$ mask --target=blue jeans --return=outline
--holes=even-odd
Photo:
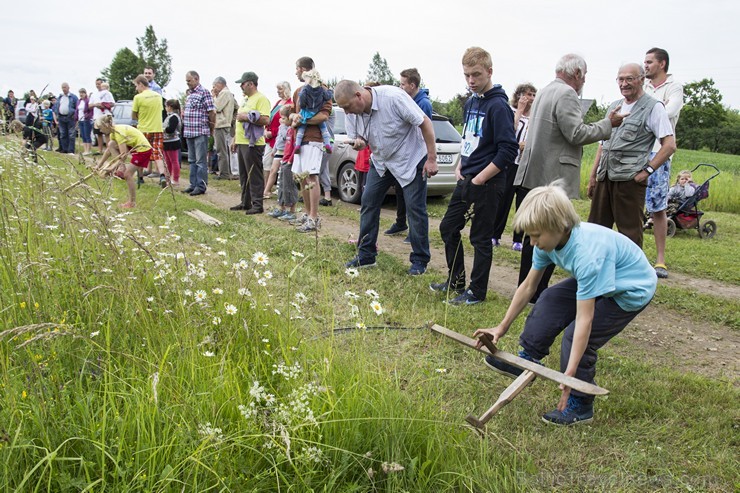
[[[380,209],[389,187],[394,184],[395,179],[387,169],[384,176],[380,176],[373,165],[367,175],[367,179],[362,196],[359,248],[358,256],[361,260],[374,259],[377,254],[376,244],[379,228]],[[406,202],[412,251],[409,258],[412,264],[417,263],[426,266],[430,259],[430,255],[428,235],[428,218],[426,204],[427,183],[423,178],[422,167],[426,159],[426,155],[416,167],[416,174],[412,182],[401,189]]]
[[[60,115],[58,119],[58,136],[60,144],[61,152],[66,153],[75,153],[75,135],[76,129],[74,117],[70,115]]]
[[[83,143],[92,143],[91,135],[93,123],[92,120],[81,120],[77,123],[79,123],[79,130],[81,139]]]
[[[208,179],[207,156],[208,135],[202,135],[197,137],[187,138],[188,152],[188,160],[190,164],[190,171],[189,178],[191,191],[206,191]]]

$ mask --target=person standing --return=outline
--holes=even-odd
[[[176,99],[171,99],[166,101],[165,107],[167,115],[163,122],[163,143],[165,163],[169,172],[170,182],[173,186],[179,186],[180,167],[181,133],[182,125],[180,115],[180,102]]]
[[[434,176],[438,171],[434,132],[431,121],[404,91],[394,86],[363,87],[353,81],[344,80],[337,84],[335,92],[336,103],[346,112],[346,130],[354,149],[360,151],[369,146],[373,152],[364,192],[362,198],[358,252],[357,256],[345,264],[349,269],[376,266],[377,249],[376,245],[379,227],[380,211],[386,192],[396,179],[401,186],[401,192],[405,196],[410,223],[411,248],[409,276],[425,274],[430,257],[428,234],[428,219],[426,203],[427,177]]]
[[[291,93],[291,87],[289,82],[284,81],[277,84],[277,92],[279,99],[274,105],[270,112],[269,123],[265,130],[266,150],[263,159],[263,168],[266,173],[266,182],[263,194],[264,198],[270,198],[272,189],[276,182],[278,173],[281,167],[283,148],[276,149],[276,143],[281,127],[281,108],[287,104],[292,104]],[[282,144],[284,147],[284,138]]]
[[[205,194],[207,187],[208,173],[206,160],[208,140],[214,129],[215,125],[216,112],[211,93],[200,84],[199,74],[195,71],[187,71],[186,76],[186,82],[188,89],[183,121],[183,135],[187,139],[188,153],[188,159],[190,163],[190,185],[182,192],[195,196]]]
[[[588,222],[602,225],[610,229],[616,222],[618,231],[628,237],[641,248],[643,240],[643,215],[648,177],[670,157],[676,149],[672,126],[662,103],[645,93],[643,86],[645,78],[643,64],[629,63],[620,67],[617,77],[617,82],[623,98],[612,103],[608,111],[620,110],[624,117],[624,124],[612,130],[610,138],[603,141],[599,147],[589,182],[588,193],[592,200]],[[656,139],[661,143],[657,153],[651,153]]]
[[[78,98],[74,93],[70,92],[69,84],[65,82],[61,84],[62,91],[54,107],[54,112],[56,116],[58,124],[58,135],[60,147],[62,153],[75,154],[76,115],[77,111]]]
[[[146,76],[142,75],[138,75],[134,80],[134,84],[138,93],[133,99],[132,114],[132,118],[138,121],[137,127],[145,136],[151,145],[151,159],[155,162],[159,176],[160,187],[165,188],[168,184],[166,171],[163,160],[163,133],[162,116],[163,108],[161,95],[158,94],[150,89]]]
[[[580,198],[580,169],[584,145],[610,138],[611,128],[620,126],[623,118],[616,110],[600,121],[589,124],[583,123],[583,113],[579,98],[586,80],[587,66],[583,57],[575,54],[565,54],[556,64],[556,78],[539,92],[532,107],[527,140],[513,184],[523,189],[525,194],[533,188],[546,185],[563,178],[566,192],[571,199]],[[519,275],[519,285],[525,280],[532,264],[533,247],[529,238],[524,235]],[[548,265],[531,302],[535,302],[543,290],[547,288],[554,267]]]
[[[112,114],[111,111],[115,103],[115,99],[108,89],[103,88],[105,82],[101,77],[95,80],[96,90],[90,95],[89,106],[93,111],[93,122],[102,116]],[[104,153],[104,147],[107,143],[108,136],[102,133],[97,127],[93,125],[93,133],[96,137],[100,154]]]
[[[240,87],[244,95],[244,99],[237,113],[235,137],[231,150],[237,153],[238,161],[241,192],[241,200],[239,204],[230,208],[230,210],[239,211],[244,210],[246,215],[261,214],[263,210],[264,179],[262,161],[265,149],[265,143],[264,132],[252,142],[247,134],[248,124],[257,127],[263,127],[269,123],[270,104],[268,98],[258,91],[258,77],[256,73],[249,71],[244,73],[236,82]]]
[[[149,66],[144,69],[143,75],[146,77],[147,81],[148,88],[162,97],[162,89],[159,85],[154,79],[155,74],[155,70]]]
[[[645,92],[656,99],[663,102],[675,135],[676,126],[683,103],[683,86],[674,80],[672,75],[667,73],[669,65],[669,56],[666,50],[659,48],[652,48],[645,54],[644,65],[646,81],[644,88]],[[648,184],[646,192],[646,210],[652,216],[653,230],[656,247],[656,260],[655,267],[656,275],[660,278],[668,278],[668,272],[665,262],[665,253],[667,230],[667,219],[666,210],[668,206],[667,198],[670,187],[671,155],[668,160],[658,167],[648,178]],[[660,142],[656,141],[651,154],[651,158],[660,150]]]
[[[6,133],[10,128],[10,123],[15,119],[15,115],[17,100],[14,95],[14,90],[8,90],[7,97],[3,99],[4,119],[6,123]]]
[[[89,105],[89,99],[86,89],[80,87],[79,92],[79,99],[77,107],[77,118],[79,127],[79,131],[83,144],[83,155],[91,155],[92,136],[93,116],[93,110]]]
[[[218,157],[219,176],[215,179],[232,179],[230,160],[231,154],[229,149],[236,102],[234,97],[227,86],[226,79],[220,76],[214,79],[212,89],[215,96],[214,103],[216,110],[216,118],[214,136],[214,144]]]
[[[431,121],[433,112],[431,102],[429,98],[429,90],[426,88],[420,89],[421,77],[416,67],[404,70],[400,74],[400,88],[409,95]],[[404,232],[408,229],[407,224],[406,207],[403,195],[400,191],[401,187],[396,183],[394,185],[396,192],[396,220],[389,229],[384,232],[385,235],[393,236]],[[409,239],[407,234],[405,242]]]
[[[492,59],[487,51],[479,47],[468,48],[462,58],[463,73],[472,95],[465,104],[461,159],[456,169],[457,184],[439,228],[445,246],[448,274],[445,282],[429,285],[432,290],[448,295],[447,303],[455,305],[473,305],[485,300],[492,261],[492,240],[497,209],[503,196],[506,179],[506,171],[516,158],[518,147],[512,123],[514,115],[508,103],[508,98],[503,88],[492,80]],[[474,257],[469,287],[465,289],[466,279],[461,231],[465,227],[471,208],[470,242],[474,249]],[[449,295],[454,292],[460,294],[449,300]]]

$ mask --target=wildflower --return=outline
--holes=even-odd
[[[365,323],[361,322],[358,322],[356,325],[357,328],[360,329],[365,329],[367,328]]]
[[[263,287],[267,285],[267,283],[266,279],[262,278],[261,278],[257,281],[260,286],[264,286]]]
[[[358,299],[359,297],[360,296],[351,291],[348,290],[344,292],[344,296],[350,299]]]
[[[34,306],[37,310],[40,306],[38,302],[34,302]]]
[[[219,237],[214,240],[222,244],[226,244],[228,240]]]
[[[21,395],[22,399],[26,399],[28,394],[27,394],[26,390],[23,390]]]
[[[192,291],[189,289],[185,289],[183,293],[184,296],[189,297],[193,295]]]
[[[251,293],[249,289],[245,288],[239,288],[238,293],[241,296],[246,296],[251,297]]]
[[[447,373],[448,370],[445,368],[438,368],[434,370],[438,373]]]
[[[207,296],[205,291],[203,290],[197,290],[195,293],[195,300],[199,302],[204,302]]]
[[[25,309],[26,307],[26,302],[20,302],[20,304],[19,305],[21,309]]]
[[[175,258],[179,260],[185,258],[185,254],[182,252],[178,252]]]
[[[93,338],[99,335],[100,333],[100,331],[95,331],[90,334],[91,339],[92,338]]]
[[[274,278],[270,270],[264,272],[263,277],[268,280]]]
[[[238,263],[239,268],[243,270],[244,270],[248,267],[248,263],[245,260],[241,259]]]
[[[372,289],[369,289],[365,291],[365,293],[366,295],[374,299],[379,299],[379,295],[376,291]]]
[[[405,468],[399,464],[394,462],[389,463],[384,461],[381,465],[383,472],[387,474],[390,473],[403,471]]]
[[[213,439],[219,442],[223,440],[222,428],[213,427],[209,421],[205,425],[201,424],[198,425],[198,433],[205,439]]]
[[[220,317],[216,316],[214,316],[212,320],[212,324],[216,326],[220,325],[222,321],[222,320]]]
[[[227,314],[230,315],[234,315],[238,312],[237,307],[231,304],[224,304],[225,309]]]
[[[298,303],[303,303],[307,301],[307,298],[305,294],[301,292],[297,292],[295,295],[295,298]]]
[[[292,251],[291,254],[294,261],[298,258],[303,258],[304,256],[305,255],[301,253],[296,251]]]
[[[359,276],[359,270],[355,268],[348,268],[345,270],[345,274],[349,277],[351,278],[355,278]]]
[[[148,297],[147,296],[146,301],[150,303],[154,301],[154,297]]]
[[[269,260],[268,256],[264,253],[259,251],[254,254],[253,253],[252,260],[253,262],[259,265],[263,265],[263,266],[268,264]]]
[[[211,351],[205,351],[206,352],[202,353],[204,357],[214,357],[215,355],[216,354]]]
[[[376,315],[380,315],[385,312],[385,311],[381,305],[377,300],[373,300],[370,304],[371,309],[375,312]]]
[[[218,251],[217,254],[219,256],[227,257],[225,256],[227,256],[227,252],[223,251]]]
[[[213,287],[212,292],[215,295],[219,295],[223,294],[223,289],[219,288],[214,288]]]

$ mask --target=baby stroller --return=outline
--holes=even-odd
[[[690,229],[696,229],[701,238],[711,238],[715,235],[717,227],[715,222],[711,220],[701,221],[704,212],[698,209],[698,203],[709,196],[709,182],[721,173],[716,166],[711,164],[701,163],[691,170],[692,173],[701,167],[709,167],[714,169],[715,173],[710,176],[704,183],[698,186],[693,196],[687,198],[675,208],[669,207],[667,210],[667,237],[673,237],[677,229],[689,230]]]

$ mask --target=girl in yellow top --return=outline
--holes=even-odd
[[[126,163],[123,177],[126,181],[128,186],[129,201],[119,207],[126,209],[135,208],[137,168],[147,168],[152,154],[152,147],[144,134],[134,127],[127,125],[113,125],[112,115],[105,115],[95,120],[95,128],[99,129],[103,135],[110,135],[110,141],[98,164],[100,167],[110,155],[114,157],[121,156],[122,162],[127,154],[131,154],[130,162]]]

